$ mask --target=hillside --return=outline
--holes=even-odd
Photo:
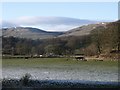
[[[3,28],[2,31],[2,35],[5,37],[13,36],[16,37],[24,38],[37,39],[44,39],[57,37],[72,36],[82,36],[90,34],[91,31],[99,27],[101,27],[105,28],[108,23],[98,23],[96,24],[91,24],[85,25],[72,29],[65,32],[55,32],[45,31],[40,29],[29,27],[21,27],[7,28]]]
[[[79,36],[91,34],[89,33],[96,28],[101,26],[105,28],[107,24],[108,23],[98,23],[96,24],[92,24],[84,25],[80,27],[75,28],[64,33],[65,34],[60,35],[60,37],[63,36]]]
[[[12,54],[13,47],[15,49],[14,54],[19,55],[40,54],[53,53],[57,55],[62,55],[66,54],[70,55],[77,54],[82,54],[80,53],[87,55],[85,56],[89,56],[102,55],[102,57],[109,58],[109,57],[115,59],[115,58],[118,59],[118,57],[116,53],[119,53],[120,51],[120,33],[118,29],[119,29],[120,23],[119,21],[115,22],[112,22],[106,25],[106,27],[104,26],[105,27],[99,25],[99,28],[98,26],[91,31],[89,35],[85,36],[72,36],[48,39],[30,40],[32,39],[24,39],[12,37],[3,37],[2,40],[2,49],[4,54]],[[40,35],[39,33],[49,33],[44,31],[39,31],[35,30],[34,33],[38,33]],[[5,32],[8,29],[4,29]],[[33,32],[29,29],[30,30],[29,32]],[[27,33],[25,34],[29,33],[26,31]]]
[[[5,37],[13,36],[16,37],[25,38],[38,39],[52,38],[57,36],[63,33],[61,32],[48,32],[40,29],[28,27],[17,27],[15,28],[6,28],[2,29],[2,35]]]

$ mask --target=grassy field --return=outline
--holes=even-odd
[[[88,65],[86,64],[93,66],[100,66],[98,65],[102,66],[100,65],[107,66],[111,66],[109,67],[113,66],[117,66],[118,65],[118,61],[107,61],[109,60],[105,61],[94,61],[96,60],[92,61],[81,61],[73,60],[72,58],[67,60],[67,58],[30,58],[26,60],[24,59],[3,59],[2,61],[2,65],[5,66],[27,66],[25,67],[29,66],[33,66],[46,65],[63,65],[61,66],[69,65],[67,66],[72,65]]]
[[[118,61],[107,61],[109,60],[105,61],[93,61],[95,60],[91,61],[81,61],[73,60],[72,58],[68,60],[66,59],[68,58],[29,58],[28,60],[22,59],[3,59],[2,62],[2,66],[5,67],[47,67],[45,66],[50,67],[70,67],[75,66],[73,67],[78,67],[82,65],[83,66],[89,66],[87,65],[94,67],[118,67]]]

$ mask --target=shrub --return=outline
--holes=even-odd
[[[27,73],[20,79],[22,86],[28,86],[28,85],[30,81],[31,75],[28,73]]]

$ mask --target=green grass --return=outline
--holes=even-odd
[[[95,68],[99,67],[103,68],[101,67],[116,67],[117,69],[118,65],[118,61],[81,61],[73,60],[72,58],[67,61],[67,59],[65,58],[29,58],[28,60],[22,59],[3,59],[2,62],[2,66],[5,67],[39,67],[37,68],[42,67],[52,67],[50,68],[55,67],[60,67],[58,68],[63,67],[74,67],[72,66],[77,67],[83,66],[88,67],[97,67]]]

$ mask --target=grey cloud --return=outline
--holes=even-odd
[[[22,18],[18,18],[14,20],[7,21],[3,21],[2,26],[3,27],[12,27],[23,26],[36,27],[44,30],[51,31],[49,30],[54,31],[56,30],[61,31],[66,31],[73,28],[86,24],[89,24],[96,23],[96,21],[93,21],[81,19],[72,18],[64,17],[20,17]]]
[[[60,24],[65,25],[77,25],[86,24],[95,23],[95,21],[86,20],[80,19],[71,18],[65,17],[21,17],[23,18],[18,18],[20,19],[16,20],[15,19],[16,23],[20,24],[29,25],[37,25],[44,24],[48,24],[52,25],[50,24],[55,25],[60,25],[58,24],[62,25]]]
[[[11,27],[16,27],[20,26],[16,24],[8,21],[2,21],[0,24],[0,25],[2,28]]]

